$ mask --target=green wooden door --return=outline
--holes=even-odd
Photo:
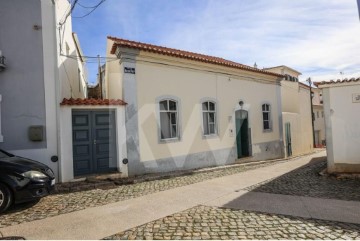
[[[249,156],[249,138],[248,119],[248,115],[247,111],[243,110],[240,110],[236,112],[236,142],[237,146],[238,158],[246,157]]]
[[[290,123],[285,123],[285,136],[286,146],[287,156],[292,156],[292,151],[291,134],[291,127]]]

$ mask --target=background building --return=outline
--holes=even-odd
[[[286,66],[276,66],[278,67],[266,68],[266,70],[284,75],[285,77],[281,82],[281,93],[282,113],[283,133],[284,145],[286,156],[299,155],[311,152],[313,149],[313,142],[311,116],[310,88],[308,86],[298,82],[298,78],[301,73]]]
[[[324,110],[326,133],[327,163],[328,161],[328,172],[360,172],[360,126],[359,122],[360,116],[360,78],[347,79],[327,82],[320,82],[315,84],[323,91]]]

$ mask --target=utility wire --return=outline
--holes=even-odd
[[[79,0],[74,0],[74,1],[73,5],[72,5],[70,10],[67,14],[65,18],[60,24],[60,26],[64,24],[69,16],[70,16]],[[103,1],[105,0],[101,0]]]
[[[73,16],[73,18],[83,18],[89,15],[97,9],[100,5],[106,1],[107,0],[101,0],[98,4],[94,6],[92,10],[86,14],[82,16]]]
[[[82,5],[79,1],[78,4],[78,5],[84,8],[96,8],[98,4],[97,4],[93,6],[86,6]]]

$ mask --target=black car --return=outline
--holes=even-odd
[[[55,183],[55,177],[53,171],[47,166],[39,162],[13,155],[2,150],[0,150],[0,213],[4,211],[14,204],[37,200],[49,194],[54,187]]]

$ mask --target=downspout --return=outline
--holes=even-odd
[[[59,33],[57,30],[58,26],[57,25],[57,20],[56,1],[52,0],[53,6],[53,12],[55,27],[55,41],[56,39],[55,48],[55,64],[54,68],[55,78],[55,91],[56,107],[55,105],[56,111],[56,118],[57,140],[57,148],[58,162],[57,160],[58,168],[59,180],[61,183],[62,179],[62,170],[61,166],[62,161],[61,154],[61,143],[60,116],[60,88],[59,65],[59,51],[60,47],[58,43],[59,43]]]
[[[277,81],[278,82],[277,87],[277,93],[278,99],[277,103],[278,107],[279,123],[279,131],[281,148],[282,152],[281,155],[283,159],[286,156],[284,139],[283,138],[283,132],[284,134],[283,127],[283,118],[282,107],[281,82],[283,78],[284,77],[279,77]]]

